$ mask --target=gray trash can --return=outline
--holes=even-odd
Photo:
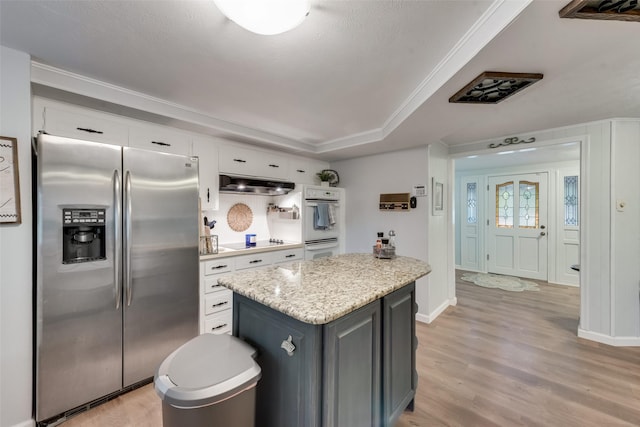
[[[184,344],[167,357],[159,367],[154,379],[155,389],[162,401],[163,427],[192,427],[217,426],[253,427],[255,420],[255,387],[261,376],[261,369],[254,359],[256,352],[251,346],[237,338],[226,334],[221,335],[203,334]]]

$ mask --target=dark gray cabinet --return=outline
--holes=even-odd
[[[412,284],[325,325],[306,324],[240,295],[234,293],[234,311],[233,334],[246,341],[258,350],[257,361],[262,370],[262,377],[257,386],[256,409],[256,425],[263,427],[326,427],[393,426],[406,407],[411,407],[416,390],[415,361],[415,288]]]
[[[257,361],[262,371],[262,376],[258,383],[256,398],[256,425],[262,427],[295,427],[300,426],[319,427],[321,423],[321,328],[315,325],[306,324],[237,294],[234,294],[234,311],[233,334],[253,346],[258,352]],[[296,348],[289,352],[283,347],[287,347],[288,338]]]
[[[415,368],[415,350],[417,346],[417,341],[415,333],[415,284],[413,283],[383,297],[383,317],[382,398],[382,412],[383,426],[393,426],[407,407],[413,408],[413,401],[417,385],[417,374]]]
[[[380,365],[381,353],[380,349],[381,343],[381,313],[379,300],[324,326],[324,330],[323,421],[322,425],[326,427],[351,426],[380,426],[380,384],[381,376]]]

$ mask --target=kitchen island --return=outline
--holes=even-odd
[[[431,268],[425,263],[413,258],[377,259],[369,254],[344,254],[315,260],[297,262],[221,277],[218,282],[234,292],[233,334],[245,340],[258,350],[258,358],[263,374],[257,388],[256,417],[261,426],[393,426],[403,411],[412,406],[416,388],[415,355],[417,344],[415,337],[415,280],[429,273]]]

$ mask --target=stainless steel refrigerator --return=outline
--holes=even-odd
[[[42,134],[36,140],[36,235],[35,355],[35,415],[38,422],[55,418],[72,409],[149,379],[166,356],[198,333],[198,167],[197,158],[77,140]]]

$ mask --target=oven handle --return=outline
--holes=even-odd
[[[330,243],[310,244],[306,244],[305,246],[305,250],[312,251],[316,251],[333,248],[337,247],[340,245],[336,242],[332,242]]]
[[[324,201],[320,203],[325,203],[334,205],[335,208],[339,207],[339,203],[336,201]],[[306,206],[309,207],[316,207],[318,206],[318,202],[306,202]]]

